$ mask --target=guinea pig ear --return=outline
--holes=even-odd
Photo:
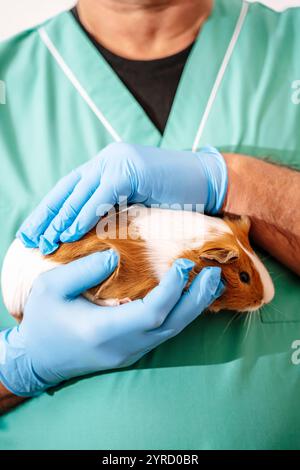
[[[223,264],[231,263],[237,260],[239,256],[239,252],[233,247],[228,248],[226,247],[216,247],[212,248],[209,248],[203,252],[201,253],[200,258],[204,260],[212,260],[217,262]]]
[[[227,214],[224,218],[224,220],[230,222],[236,227],[243,231],[244,233],[248,234],[250,229],[251,223],[251,222],[250,218],[246,215],[242,215],[240,216]]]
[[[242,230],[246,232],[248,234],[250,229],[251,223],[251,221],[249,217],[245,215],[241,215],[238,223]]]

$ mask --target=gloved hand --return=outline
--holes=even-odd
[[[119,202],[119,196],[127,197],[129,203],[141,203],[146,205],[159,204],[177,205],[192,204],[195,211],[195,204],[201,205],[207,213],[215,214],[220,210],[227,191],[227,169],[223,158],[215,148],[208,147],[197,153],[186,151],[176,151],[119,143],[121,144],[111,144],[101,151],[95,158],[76,169],[60,181],[22,225],[17,235],[27,247],[35,248],[39,247],[43,254],[48,254],[56,250],[60,241],[67,242],[78,240],[96,224],[108,205],[113,205]]]
[[[135,301],[116,307],[98,307],[78,294],[106,279],[113,271],[117,264],[117,256],[112,250],[101,253],[96,253],[43,274],[35,282],[25,308],[23,321],[19,326],[3,331],[0,335],[0,380],[6,388],[16,395],[23,396],[32,396],[37,395],[47,388],[70,378],[93,372],[130,365],[161,343],[177,334],[192,321],[222,293],[224,287],[220,279],[220,268],[206,268],[196,277],[188,290],[181,295],[193,263],[186,259],[177,260],[158,286],[143,299]]]

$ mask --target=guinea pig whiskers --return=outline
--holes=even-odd
[[[245,341],[248,335],[248,331],[250,323],[251,314],[248,310],[248,312],[246,312],[245,322],[244,323],[246,328],[246,332],[244,337],[243,342]]]
[[[241,314],[240,312],[236,312],[230,319],[227,323],[220,337],[220,339],[223,337],[229,328],[233,323]]]
[[[266,345],[271,346],[272,342],[272,341],[269,334],[268,333],[267,328],[266,330],[266,325],[269,325],[261,321],[260,322],[261,328],[264,342]],[[264,305],[261,310],[262,312],[262,309],[267,307],[271,306],[270,304],[266,305],[268,306]]]
[[[275,277],[273,277],[273,282],[277,280],[281,277],[284,276],[285,273],[280,273]]]
[[[268,307],[271,307],[275,312],[279,313],[284,316],[284,313],[279,309],[270,303],[269,305],[268,303]],[[264,307],[266,307],[265,305]]]
[[[243,340],[243,342],[246,341],[247,338],[250,331],[251,325],[253,322],[253,318],[254,320],[257,311],[250,311],[248,312],[247,312],[245,321],[246,331],[245,336]]]
[[[264,262],[265,261],[271,258],[271,255],[266,255],[262,257],[260,255],[260,260]]]

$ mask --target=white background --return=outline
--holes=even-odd
[[[75,2],[75,0],[0,0],[0,39],[3,39],[20,31],[34,25],[63,10],[71,7]],[[300,5],[300,0],[264,0],[260,2],[279,10],[292,6]]]

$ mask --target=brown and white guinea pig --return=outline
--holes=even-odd
[[[111,306],[144,297],[151,289],[155,287],[175,259],[185,257],[195,262],[195,266],[190,276],[189,283],[204,266],[221,266],[226,289],[222,296],[210,306],[209,311],[217,312],[223,308],[242,312],[253,311],[272,300],[274,293],[273,283],[267,270],[250,246],[248,236],[251,221],[246,217],[221,219],[194,212],[149,208],[134,205],[126,211],[108,215],[91,231],[79,241],[62,244],[54,254],[44,256],[36,249],[27,249],[17,238],[11,245],[5,258],[2,271],[2,289],[4,302],[8,310],[17,320],[21,320],[25,303],[34,281],[40,273],[95,252],[113,248],[119,253],[119,264],[113,274],[102,284],[87,291],[83,294],[91,301],[98,304]]]

